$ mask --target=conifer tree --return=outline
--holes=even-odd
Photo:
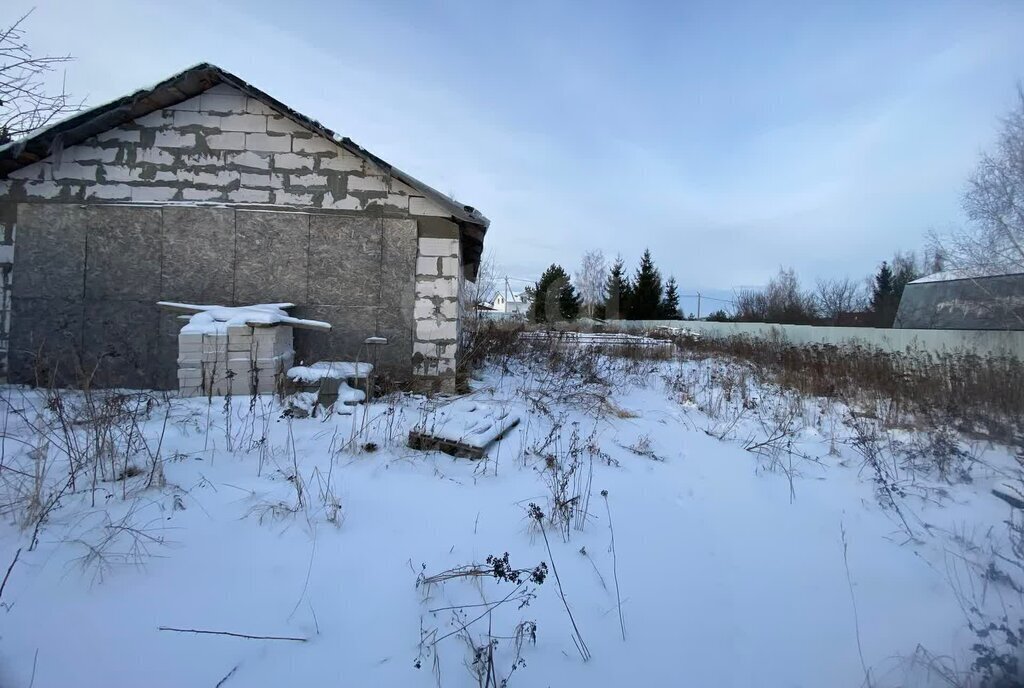
[[[577,318],[580,308],[580,299],[570,281],[568,273],[560,266],[553,263],[542,275],[540,279],[533,288],[533,299],[530,310],[531,319],[535,322],[552,322],[557,320]]]
[[[629,307],[629,318],[636,320],[645,320],[658,319],[663,295],[663,289],[660,274],[653,262],[649,249],[646,248],[633,281],[633,287]]]
[[[629,305],[632,293],[632,286],[626,271],[622,257],[618,255],[610,270],[606,284],[606,296],[605,317],[612,319],[627,319],[629,311]]]
[[[670,277],[666,284],[664,297],[660,305],[660,317],[663,319],[680,319],[681,315],[679,307],[679,300],[678,287],[674,277]]]

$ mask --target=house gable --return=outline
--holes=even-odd
[[[348,148],[229,84],[220,83],[197,95],[96,134],[87,139],[9,173],[5,195],[16,201],[51,200],[70,202],[102,201],[265,204],[356,211],[376,208],[413,215],[447,217],[451,213],[368,156],[359,156]]]

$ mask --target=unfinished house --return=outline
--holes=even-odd
[[[452,389],[459,346],[459,296],[462,280],[474,280],[489,220],[471,206],[460,204],[213,64],[201,64],[142,91],[81,113],[26,138],[0,147],[0,225],[3,229],[4,297],[11,307],[0,336],[7,340],[6,369],[10,381],[30,383],[43,373],[73,382],[74,375],[92,374],[94,383],[110,386],[173,389],[176,385],[177,337],[183,322],[155,305],[159,301],[228,305],[293,303],[292,316],[331,323],[331,332],[295,331],[295,363],[322,360],[368,360],[367,338],[387,338],[375,353],[378,371],[397,383]]]

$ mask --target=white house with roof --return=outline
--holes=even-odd
[[[528,312],[530,307],[531,301],[528,295],[524,292],[504,291],[500,291],[495,296],[491,306],[494,311],[507,314],[517,314],[525,316]]]

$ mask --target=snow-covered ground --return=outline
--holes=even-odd
[[[21,549],[0,597],[0,686],[475,686],[491,639],[497,685],[861,686],[869,672],[871,685],[947,685],[930,664],[966,670],[974,658],[966,608],[1005,609],[1019,619],[1020,598],[999,575],[980,575],[1014,568],[1005,542],[1010,507],[989,493],[1017,473],[1009,448],[962,442],[954,447],[972,481],[945,479],[923,459],[909,469],[906,449],[925,437],[903,429],[876,436],[849,419],[847,409],[762,386],[738,390],[720,382],[729,366],[713,361],[611,362],[601,374],[614,382],[564,378],[521,363],[484,369],[471,398],[521,415],[522,421],[479,462],[404,447],[408,429],[425,421],[439,402],[413,396],[393,397],[340,416],[292,419],[270,398],[156,399],[147,407],[129,406],[142,421],[113,429],[114,456],[94,471],[88,465],[48,514],[33,546],[34,522],[50,495],[67,483],[69,438],[44,408],[42,392],[6,387],[0,525],[0,576]],[[524,570],[519,582],[496,579],[489,554]],[[45,451],[42,506],[27,502]],[[191,629],[299,639],[256,639],[160,629]],[[542,561],[548,571],[542,582],[529,578]],[[540,523],[530,516],[535,504],[545,515]],[[865,457],[881,456],[880,474]]]

